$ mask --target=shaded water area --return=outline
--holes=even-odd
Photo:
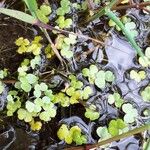
[[[101,68],[105,70],[110,70],[114,73],[116,78],[115,82],[111,85],[108,84],[104,91],[93,86],[94,93],[86,103],[90,103],[95,104],[101,114],[99,119],[94,122],[90,121],[84,117],[85,108],[80,104],[73,105],[66,108],[58,107],[57,112],[57,116],[49,122],[44,124],[42,128],[39,132],[32,132],[29,126],[13,117],[14,118],[8,118],[2,113],[0,113],[0,149],[17,150],[29,150],[27,149],[36,150],[44,149],[53,150],[62,149],[67,145],[63,142],[60,142],[57,136],[57,131],[61,123],[65,123],[69,125],[78,125],[83,131],[87,135],[89,144],[95,143],[99,139],[96,133],[96,128],[99,126],[107,125],[110,120],[114,118],[121,117],[124,115],[122,111],[117,109],[112,105],[108,105],[107,98],[108,94],[117,91],[119,92],[124,100],[133,104],[139,112],[139,117],[135,123],[135,127],[143,124],[143,122],[150,121],[150,116],[146,117],[142,116],[145,109],[150,109],[150,103],[145,102],[140,95],[140,91],[149,84],[150,78],[150,69],[148,68],[145,70],[149,76],[139,83],[129,78],[129,74],[130,70],[135,69],[139,70],[144,69],[137,63],[137,59],[135,51],[126,40],[126,39],[121,33],[109,28],[104,18],[100,20],[98,19],[94,21],[85,27],[80,25],[80,21],[83,19],[82,12],[72,9],[72,13],[68,15],[72,17],[74,22],[73,27],[69,30],[71,31],[84,34],[105,41],[105,47],[91,41],[79,38],[77,43],[73,48],[73,50],[76,54],[73,59],[67,61],[68,67],[71,73],[74,73],[80,77],[81,75],[81,70],[85,67],[87,67],[91,64],[96,64]],[[16,72],[18,67],[25,56],[17,54],[16,50],[17,48],[14,43],[17,38],[21,36],[32,40],[36,34],[44,36],[35,26],[33,27],[12,18],[0,14],[0,69],[6,68],[10,70],[12,77]],[[150,16],[144,14],[139,10],[133,9],[127,10],[127,14],[136,21],[139,34],[136,39],[139,45],[144,49],[148,46],[150,46]],[[111,144],[110,150],[137,150],[142,149],[143,138],[141,134],[127,138]],[[39,68],[40,72],[45,72],[53,67],[63,74],[65,72],[59,64],[59,63],[56,57],[50,62],[46,61],[44,55],[43,58],[41,68]],[[0,7],[5,7],[20,10],[24,10],[24,5],[17,0],[0,1]],[[61,89],[62,86],[66,81],[61,74],[56,74],[49,78],[48,82],[56,85],[56,90]],[[0,97],[0,110],[3,110],[6,105],[6,98],[9,87],[9,85],[5,87],[5,91]],[[52,0],[49,2],[55,11],[58,6],[58,1]],[[92,49],[92,52],[85,56],[85,52],[87,52]],[[80,80],[87,84],[85,80],[81,76]],[[56,16],[54,12],[50,17]],[[43,44],[47,42],[45,38]],[[82,1],[77,0],[78,4]]]

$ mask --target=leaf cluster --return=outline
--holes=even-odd
[[[105,88],[106,84],[106,82],[113,82],[115,78],[114,74],[110,71],[109,70],[107,71],[102,70],[98,70],[98,67],[95,65],[90,65],[90,66],[89,68],[85,68],[82,70],[82,74],[84,77],[88,77],[88,79],[90,83],[91,84],[95,84],[98,88],[102,89]]]
[[[45,4],[44,4],[40,6],[40,9],[38,9],[35,11],[38,19],[42,22],[46,24],[49,22],[49,18],[48,17],[52,11],[50,6],[49,6]]]
[[[74,126],[69,129],[67,125],[66,124],[62,124],[57,133],[57,135],[60,140],[64,140],[67,144],[72,144],[70,143],[75,142],[77,146],[78,145],[86,144],[87,140],[86,136],[82,134],[82,133],[81,129],[77,126]]]
[[[100,117],[100,113],[96,110],[96,106],[92,104],[93,105],[90,105],[87,109],[86,107],[85,117],[90,119],[92,121],[98,119]]]
[[[112,105],[113,104],[115,104],[116,107],[119,108],[121,107],[124,101],[121,97],[119,93],[115,92],[114,94],[109,94],[108,99],[108,103]]]
[[[33,53],[33,55],[39,55],[41,52],[42,44],[39,42],[43,39],[42,38],[41,36],[36,36],[32,42],[31,43],[28,39],[24,39],[23,37],[18,38],[15,43],[18,47],[19,47],[17,51],[19,54],[28,53]]]
[[[138,113],[137,109],[132,106],[132,104],[128,103],[126,103],[122,105],[122,109],[125,114],[124,117],[124,121],[127,123],[134,123],[136,118],[138,117]]]
[[[139,60],[139,64],[143,67],[149,67],[150,65],[150,47],[147,47],[145,50],[145,56],[143,57],[139,57],[138,62]]]
[[[144,101],[149,102],[150,100],[150,86],[148,86],[146,87],[145,88],[142,92],[141,90],[141,95]]]
[[[130,78],[136,81],[136,82],[140,82],[140,81],[145,79],[146,78],[146,74],[145,71],[139,71],[131,70],[130,73]]]

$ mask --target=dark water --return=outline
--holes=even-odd
[[[88,143],[95,143],[98,138],[96,135],[96,128],[101,125],[106,125],[109,120],[118,116],[122,116],[121,112],[116,110],[114,107],[107,104],[107,98],[108,93],[117,90],[121,94],[125,101],[134,103],[140,115],[135,125],[138,126],[149,119],[149,117],[143,117],[142,113],[145,108],[150,109],[150,103],[144,102],[139,94],[141,88],[142,88],[149,84],[150,76],[138,84],[134,81],[129,79],[129,71],[132,69],[142,69],[137,63],[136,55],[134,50],[122,35],[115,32],[115,30],[109,30],[110,36],[105,35],[108,28],[104,20],[97,20],[90,24],[85,28],[79,25],[79,20],[83,19],[80,12],[76,12],[76,14],[74,9],[71,15],[74,21],[74,24],[71,31],[78,32],[97,38],[107,38],[105,45],[105,54],[104,58],[108,61],[103,61],[103,48],[95,43],[83,39],[79,39],[77,45],[73,49],[76,53],[75,58],[69,62],[69,69],[74,73],[78,74],[85,67],[92,63],[96,63],[103,68],[112,70],[116,77],[116,82],[111,86],[102,91],[95,89],[95,93],[88,101],[88,103],[92,103],[96,105],[101,115],[101,117],[95,122],[91,122],[84,118],[84,114],[85,108],[79,104],[65,108],[58,108],[58,113],[55,119],[48,123],[44,124],[42,130],[38,133],[32,133],[27,125],[13,118],[9,120],[0,114],[0,119],[5,120],[0,123],[0,149],[20,150],[35,149],[62,149],[65,145],[65,143],[59,141],[56,134],[59,124],[64,123],[71,125],[77,124],[88,137]],[[0,69],[7,68],[13,73],[15,73],[17,67],[18,67],[24,56],[21,56],[16,53],[16,48],[14,44],[15,39],[21,36],[31,39],[40,31],[21,22],[2,15],[0,15]],[[144,15],[141,11],[133,9],[128,9],[127,14],[134,19],[136,19],[136,23],[138,27],[139,33],[137,40],[140,46],[143,48],[147,47],[150,42],[150,15]],[[137,150],[141,149],[142,137],[139,133],[139,136],[123,139],[118,142],[113,142],[110,149],[131,150]],[[14,0],[0,1],[0,7],[4,7],[22,10],[23,7],[20,1]],[[7,86],[5,92],[0,97],[0,109],[2,110],[6,103],[6,97],[8,89]],[[54,81],[64,82],[64,78],[60,75],[53,78]],[[84,57],[83,53],[89,50],[94,48],[94,52],[85,57]],[[57,2],[52,0],[51,3],[55,9],[57,5]],[[47,70],[43,67],[48,65],[43,65],[41,70]],[[150,70],[148,69],[145,71],[149,74]],[[57,66],[53,60],[55,68]],[[77,13],[79,14],[80,18],[78,18]]]

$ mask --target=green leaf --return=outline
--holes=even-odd
[[[49,116],[47,111],[44,111],[40,113],[39,118],[44,121],[46,122],[51,120],[50,116]]]
[[[90,119],[91,120],[95,120],[99,118],[100,114],[100,113],[96,111],[96,106],[94,105],[90,105],[90,107],[88,108],[86,108],[85,117]]]
[[[36,105],[32,102],[28,101],[26,103],[26,107],[25,105],[26,109],[30,112],[33,112],[34,110],[34,106]]]
[[[0,94],[2,94],[4,90],[4,86],[0,80]]]
[[[9,16],[17,19],[30,24],[35,24],[37,21],[37,19],[36,19],[32,16],[20,11],[9,9],[4,8],[0,8],[0,13],[2,13]]]
[[[21,87],[25,92],[30,92],[31,90],[31,85],[28,83],[23,83],[22,82]]]
[[[40,6],[40,9],[45,16],[49,15],[52,11],[50,6],[44,4]]]
[[[145,56],[150,59],[150,47],[147,47],[145,51]]]
[[[101,140],[103,140],[107,139],[111,137],[110,133],[108,131],[107,127],[98,127],[96,131],[97,135],[99,136]]]
[[[102,75],[102,78],[96,78],[95,80],[95,84],[98,88],[102,89],[105,88],[105,84],[106,84],[105,80]]]
[[[27,79],[29,84],[33,84],[37,82],[38,78],[38,77],[32,74],[27,74],[26,79]]]
[[[37,98],[39,98],[41,95],[42,94],[40,90],[35,90],[34,92],[34,96]]]
[[[124,117],[124,121],[127,123],[134,123],[136,118],[138,117],[138,113],[137,109],[136,109],[131,105],[133,104],[128,103],[127,104],[123,104],[122,109],[125,113]]]
[[[49,19],[44,15],[42,11],[38,9],[36,12],[36,14],[39,20],[44,23],[47,24],[49,21]]]
[[[64,124],[63,123],[57,132],[57,135],[60,140],[64,140],[69,133],[69,129],[68,131],[67,125]]]
[[[114,80],[115,78],[112,72],[110,71],[106,71],[105,74],[105,80],[109,82],[115,81]]]

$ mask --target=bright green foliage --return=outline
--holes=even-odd
[[[73,3],[72,6],[74,8],[77,10],[81,10],[81,5],[77,3]]]
[[[145,71],[140,71],[138,72],[134,70],[131,70],[130,73],[130,78],[136,81],[136,82],[140,82],[140,81],[145,79],[146,78],[146,74]]]
[[[18,47],[19,47],[17,51],[19,54],[28,53],[33,53],[35,55],[39,55],[41,52],[42,44],[41,46],[40,42],[42,39],[42,37],[38,36],[36,36],[32,42],[28,42],[30,41],[28,39],[24,39],[23,37],[18,38],[15,43]]]
[[[2,94],[4,90],[4,86],[2,82],[0,80],[0,94]]]
[[[23,12],[19,11],[6,8],[0,8],[0,13],[2,13],[11,17],[13,17],[26,23],[32,24],[32,25],[36,23],[37,21],[38,20],[34,17]]]
[[[115,119],[117,120],[112,120],[109,122],[108,129],[109,133],[113,136],[116,136],[124,132],[124,130],[126,127],[126,125],[122,119]]]
[[[76,44],[77,41],[76,40],[77,37],[75,35],[69,34],[69,37],[66,37],[62,35],[58,35],[57,39],[56,40],[56,45],[55,43],[56,48],[60,50],[61,55],[66,58],[68,58],[68,59],[73,57],[73,52],[71,50],[71,45],[72,47],[75,43]]]
[[[108,131],[107,127],[98,127],[96,131],[97,135],[100,137],[99,142],[103,140],[105,140],[111,137],[111,135]]]
[[[24,76],[22,76],[19,78],[20,84],[21,89],[25,91],[26,92],[30,92],[33,84],[34,84],[38,81],[38,77],[32,74],[27,74]]]
[[[41,58],[40,55],[38,55],[34,57],[35,58],[31,60],[30,63],[31,68],[34,69],[37,67],[35,66],[40,66],[41,62]]]
[[[6,105],[7,109],[7,116],[13,116],[13,113],[17,111],[16,110],[20,108],[21,107],[21,103],[20,98],[21,97],[17,96],[17,92],[15,91],[11,91],[8,93],[7,100],[7,107]]]
[[[90,86],[86,86],[82,91],[82,98],[83,100],[87,100],[89,97],[93,92],[93,91]]]
[[[143,68],[144,67],[149,67],[150,65],[150,47],[147,47],[145,51],[145,55],[142,59],[142,57],[139,57],[139,64],[141,64]]]
[[[70,104],[70,100],[68,96],[65,95],[67,94],[60,92],[57,94],[55,94],[54,98],[53,103],[60,103],[62,107],[68,107]]]
[[[29,66],[30,62],[30,60],[28,59],[24,59],[21,64],[21,68],[23,66]]]
[[[83,76],[88,77],[89,82],[92,84],[94,84],[96,74],[98,73],[98,69],[96,65],[90,65],[89,70],[88,68],[84,68],[82,71]]]
[[[62,6],[58,8],[56,13],[58,14],[56,15],[63,16],[68,13],[69,13],[71,9],[70,6],[70,1],[68,0],[61,0],[60,5]]]
[[[88,118],[93,121],[94,120],[98,119],[100,115],[100,113],[96,111],[96,106],[94,105],[90,105],[89,108],[86,108],[85,117]]]
[[[92,88],[89,86],[87,86],[83,88],[83,83],[81,81],[77,80],[77,77],[73,75],[69,75],[70,82],[70,86],[65,89],[64,91],[57,93],[54,97],[54,98],[53,102],[56,103],[60,103],[62,107],[67,107],[71,104],[74,104],[79,103],[79,100],[87,100],[93,92]]]
[[[33,120],[30,122],[29,123],[31,127],[31,130],[34,131],[39,131],[42,127],[42,123],[40,121],[36,121],[36,122]]]
[[[70,86],[74,88],[75,89],[81,89],[83,87],[83,83],[81,81],[77,80],[76,76],[72,75],[69,75],[70,82]]]
[[[72,24],[72,19],[69,18],[67,19],[66,20],[64,16],[59,16],[59,17],[56,21],[57,25],[58,23],[59,28],[63,29],[64,28],[70,28]]]
[[[147,86],[141,93],[141,95],[144,101],[149,102],[150,100],[150,86]]]
[[[138,33],[136,29],[136,25],[135,22],[131,21],[131,19],[125,16],[123,16],[122,15],[121,20],[127,30],[129,30],[133,37],[135,37],[139,34]],[[110,27],[114,27],[117,29],[115,30],[121,31],[121,30],[117,24],[112,20],[110,19],[108,24],[109,24]]]
[[[128,123],[134,123],[136,118],[138,117],[138,113],[137,109],[136,109],[131,105],[133,104],[127,103],[125,104],[123,104],[122,107],[123,112],[125,112],[124,119],[125,122]]]
[[[88,68],[84,68],[82,71],[82,73],[84,77],[88,77],[89,82],[92,84],[96,83],[95,84],[96,86],[101,89],[105,88],[106,84],[106,82],[113,82],[115,78],[114,74],[110,71],[105,71],[101,70],[99,71],[97,67],[98,66],[92,65],[91,64],[88,70]]]
[[[17,111],[18,117],[19,120],[24,120],[26,122],[31,122],[33,119],[34,114],[29,112],[26,110],[22,108],[21,108]]]
[[[5,79],[3,78],[7,77],[8,74],[8,70],[6,69],[2,70],[0,70],[0,79]]]
[[[51,47],[49,43],[45,49],[45,52],[46,56],[48,59],[52,58],[53,55],[54,57],[54,52]]]
[[[71,8],[70,7],[70,1],[68,0],[61,0],[60,5],[62,6],[58,8],[56,12],[59,17],[58,18],[56,21],[57,25],[58,23],[59,28],[63,29],[64,28],[70,28],[70,27],[72,24],[72,19],[68,18],[69,19],[65,19],[64,15],[70,12]]]
[[[18,117],[20,120],[24,120],[26,122],[31,122],[34,117],[39,117],[41,120],[46,121],[46,122],[52,120],[50,119],[56,116],[56,109],[53,103],[51,102],[49,97],[45,96],[41,99],[42,98],[38,98],[33,101],[26,101],[25,106],[26,109],[20,108],[17,113],[18,113]]]
[[[42,22],[46,24],[49,22],[48,15],[50,15],[51,11],[52,13],[51,7],[45,4],[44,4],[40,6],[40,9],[37,9],[36,12],[37,18]]]
[[[74,126],[69,129],[66,124],[62,124],[57,133],[57,135],[60,140],[64,140],[67,144],[72,144],[70,143],[75,142],[77,146],[78,145],[86,144],[87,140],[86,136],[82,134],[82,132],[80,128],[78,126]]]
[[[116,107],[119,108],[121,107],[124,101],[121,97],[119,93],[115,92],[114,94],[109,94],[108,99],[108,103],[111,104],[115,104]]]
[[[18,72],[20,77],[24,76],[28,73],[25,73],[28,71],[28,67],[23,65],[24,66],[22,66],[18,68]]]

